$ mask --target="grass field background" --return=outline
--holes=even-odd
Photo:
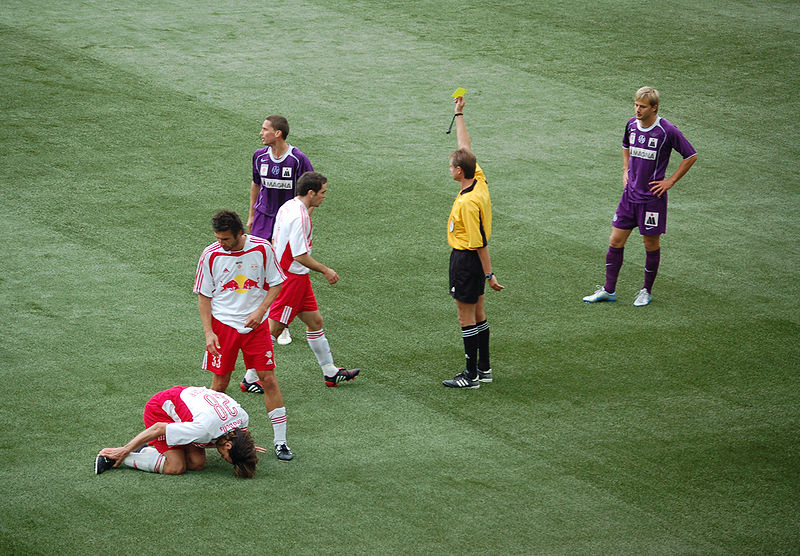
[[[800,78],[800,6],[795,2],[674,2],[648,9],[636,2],[426,2],[308,1],[253,4],[5,1],[0,9],[0,160],[2,257],[0,316],[7,332],[0,346],[0,494],[0,553],[80,553],[112,549],[132,553],[269,553],[797,553],[800,548],[798,325],[800,132],[793,109]],[[274,112],[289,117],[290,138],[330,180],[328,201],[315,213],[315,256],[338,271],[342,281],[333,287],[313,277],[336,362],[363,368],[357,383],[327,390],[299,326],[292,327],[296,342],[277,350],[279,376],[288,411],[293,463],[262,458],[256,480],[234,480],[227,464],[212,454],[206,470],[174,478],[126,470],[93,476],[92,459],[100,447],[123,444],[141,429],[141,408],[152,393],[175,384],[210,384],[200,365],[204,339],[192,287],[198,255],[213,239],[208,219],[220,207],[247,213],[250,160],[263,118]],[[628,245],[615,304],[586,305],[579,300],[601,282],[610,221],[621,190],[621,139],[636,88],[647,83],[661,89],[661,114],[679,127],[699,151],[699,161],[670,194],[670,220],[652,305],[631,307],[642,280],[644,253],[636,232]],[[475,152],[489,178],[494,206],[493,264],[505,291],[487,293],[495,383],[467,392],[445,390],[439,383],[459,371],[463,355],[453,301],[447,296],[446,218],[456,190],[446,166],[456,138],[444,133],[452,113],[449,95],[458,86],[467,88],[467,121]],[[254,436],[268,446],[272,433],[260,398],[230,390],[249,412]]]

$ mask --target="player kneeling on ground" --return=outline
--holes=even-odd
[[[181,474],[188,470],[200,470],[205,467],[206,459],[205,448],[216,447],[223,459],[234,465],[234,475],[243,478],[253,478],[258,459],[257,454],[266,450],[256,446],[247,428],[249,417],[245,410],[233,399],[223,393],[201,387],[188,387],[176,386],[154,395],[145,405],[144,414],[145,429],[123,447],[101,449],[95,461],[95,473],[100,474],[121,464],[139,470],[164,474]]]

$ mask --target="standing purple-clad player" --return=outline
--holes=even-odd
[[[666,231],[667,193],[687,172],[697,160],[697,153],[690,143],[674,125],[657,114],[659,105],[659,91],[650,87],[642,87],[636,92],[634,106],[636,115],[627,122],[623,140],[623,182],[624,190],[613,220],[609,249],[606,256],[606,282],[591,295],[584,297],[583,301],[591,303],[616,300],[616,284],[623,261],[624,246],[634,227],[638,227],[640,233],[643,237],[646,254],[644,283],[634,302],[636,307],[648,305],[652,298],[652,288],[660,262],[660,236]],[[665,175],[672,149],[682,155],[683,160],[672,175],[665,179]]]
[[[312,165],[304,153],[286,142],[289,132],[289,124],[285,117],[278,115],[271,115],[263,122],[260,135],[264,147],[255,151],[252,162],[252,181],[250,193],[250,206],[247,226],[251,234],[271,241],[277,211],[285,202],[295,197],[297,181],[303,173],[313,171]],[[280,345],[291,343],[291,337],[287,326],[277,340]],[[256,374],[248,372],[246,380],[254,383],[258,380]],[[259,386],[255,386],[253,391],[258,392]]]

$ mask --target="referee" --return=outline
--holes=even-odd
[[[452,379],[443,381],[444,386],[454,388],[479,388],[481,382],[492,382],[492,374],[489,357],[489,327],[484,307],[484,293],[486,281],[495,292],[504,289],[498,282],[493,272],[488,247],[492,223],[490,194],[485,176],[471,150],[471,143],[464,119],[463,110],[466,100],[462,96],[455,99],[455,113],[458,147],[450,156],[450,171],[453,179],[460,184],[460,191],[453,204],[448,223],[448,241],[453,250],[451,254],[449,274],[450,293],[457,303],[458,319],[461,327],[466,359],[466,369]]]

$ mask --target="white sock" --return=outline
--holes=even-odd
[[[285,406],[271,410],[268,414],[273,427],[274,437],[274,444],[277,445],[286,443],[286,437],[287,419]]]
[[[325,376],[333,376],[339,371],[334,364],[329,343],[324,333],[324,328],[317,331],[307,331],[307,340],[309,345],[316,357],[322,369]]]
[[[247,369],[244,378],[244,380],[250,383],[256,382],[259,378],[258,375],[254,369]]]
[[[130,454],[122,461],[123,465],[131,468],[149,472],[161,473],[165,459],[163,455],[159,453],[157,449],[151,446],[146,446],[139,451]]]

